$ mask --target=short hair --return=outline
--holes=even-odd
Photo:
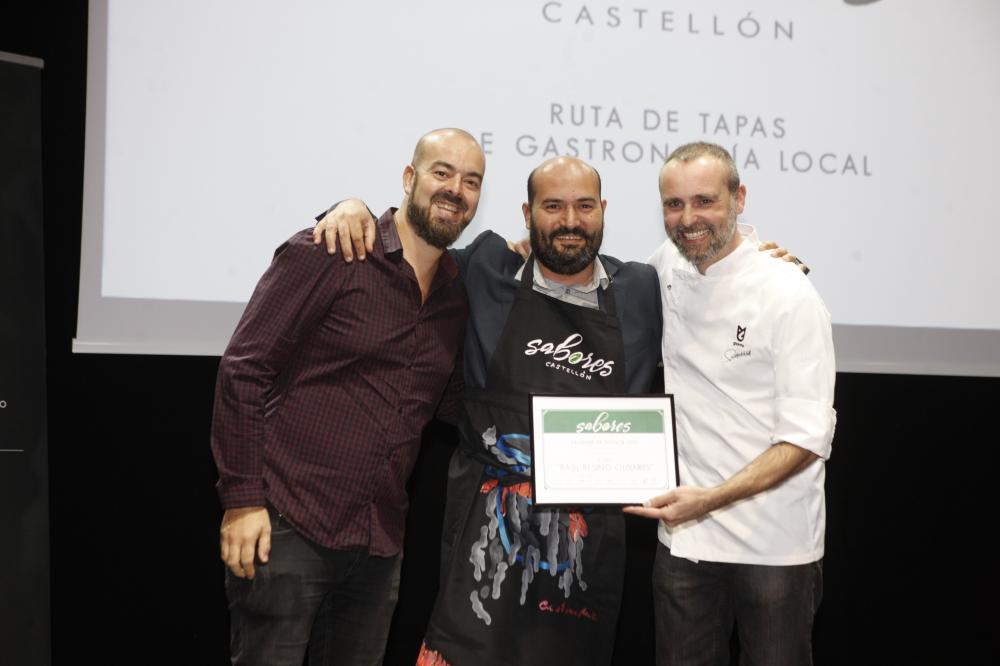
[[[679,147],[670,154],[663,166],[673,161],[685,163],[700,157],[711,157],[719,160],[726,166],[729,172],[727,186],[730,193],[734,195],[738,192],[740,185],[740,177],[735,163],[728,151],[716,144],[705,142],[692,142]]]
[[[529,207],[533,205],[533,201],[536,191],[534,183],[534,178],[537,171],[548,164],[550,159],[538,166],[530,172],[527,181],[527,202]],[[601,176],[597,169],[588,163],[578,160],[579,163],[588,167],[595,175],[597,179],[598,191],[598,199],[601,199],[602,185]]]

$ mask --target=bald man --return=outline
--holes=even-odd
[[[457,362],[469,306],[455,260],[445,252],[476,213],[485,165],[480,145],[463,130],[443,129],[422,136],[402,174],[403,198],[400,208],[389,208],[376,223],[376,243],[366,262],[352,268],[332,260],[311,242],[311,229],[298,233],[279,248],[250,300],[219,367],[211,445],[219,472],[218,492],[225,512],[221,528],[221,556],[227,566],[226,588],[230,603],[232,663],[300,666],[308,648],[310,664],[380,664],[397,595],[407,498],[405,486],[418,452],[422,429],[434,416],[454,422],[461,378]],[[335,409],[349,403],[356,412]]]
[[[450,462],[440,588],[418,663],[455,666],[605,664],[611,661],[625,566],[624,521],[618,508],[595,508],[585,511],[535,510],[530,493],[529,397],[530,393],[613,394],[648,392],[657,368],[661,329],[661,310],[657,277],[652,267],[600,255],[607,202],[602,199],[600,176],[594,168],[579,159],[561,157],[544,162],[531,173],[522,209],[533,252],[527,262],[509,249],[506,240],[491,232],[482,233],[467,248],[453,252],[469,295],[469,324],[464,344],[465,406],[459,424],[460,444]],[[572,349],[574,358],[602,359],[609,372],[591,373],[568,360],[569,355],[538,350]]]
[[[418,663],[462,665],[605,664],[611,660],[624,567],[624,525],[618,510],[598,508],[586,512],[533,508],[531,495],[528,396],[532,393],[603,394],[648,393],[659,356],[660,312],[657,277],[650,267],[600,255],[605,209],[599,174],[589,165],[575,158],[556,158],[542,164],[529,175],[527,199],[522,208],[534,255],[526,261],[509,250],[505,240],[488,231],[456,255],[470,298],[470,323],[465,342],[465,392],[460,444],[450,463],[441,586]],[[552,354],[530,352],[548,343],[604,360],[609,374],[585,372]]]

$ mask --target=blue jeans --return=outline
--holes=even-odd
[[[268,564],[255,563],[255,579],[241,579],[226,570],[226,587],[231,617],[231,664],[243,666],[301,666],[308,648],[309,666],[326,666],[334,664],[380,665],[398,593],[401,555],[385,558],[370,555],[363,551],[339,551],[321,547],[303,538],[274,509],[269,509],[272,526],[272,545]]]
[[[659,544],[654,567],[653,582],[656,623],[656,652],[658,666],[728,666],[730,640],[735,622],[739,639],[741,666],[807,666],[813,664],[811,640],[814,616],[822,596],[822,561],[792,566],[772,566],[693,561],[672,556],[668,548]]]

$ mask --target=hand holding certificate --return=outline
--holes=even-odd
[[[616,397],[536,396],[532,398],[532,429],[533,491],[536,505],[558,505],[637,504],[677,486],[677,471],[673,399],[671,395]]]

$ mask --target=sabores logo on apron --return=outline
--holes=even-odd
[[[595,374],[602,377],[609,377],[614,371],[614,361],[594,357],[593,352],[586,352],[576,349],[583,341],[583,336],[578,333],[573,333],[560,343],[547,342],[539,338],[529,341],[523,353],[527,356],[542,355],[550,358],[545,360],[545,367],[562,372],[590,381]]]

